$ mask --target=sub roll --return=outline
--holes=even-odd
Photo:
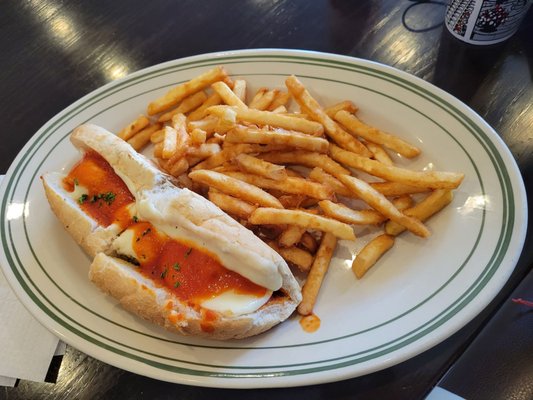
[[[255,235],[202,196],[174,184],[173,178],[159,170],[155,165],[121,139],[102,128],[94,125],[82,125],[71,134],[71,142],[84,156],[67,174],[49,173],[42,176],[45,193],[52,209],[65,228],[93,260],[89,270],[89,279],[103,291],[118,300],[123,307],[145,319],[178,333],[222,340],[244,338],[264,332],[289,317],[301,300],[300,288],[285,261],[273,250]]]

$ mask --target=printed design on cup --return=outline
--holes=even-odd
[[[488,33],[496,32],[499,26],[504,23],[509,14],[502,4],[505,1],[496,1],[496,5],[492,8],[483,10],[480,13],[476,22],[475,26],[479,32]],[[485,2],[484,5],[485,7],[487,2]]]
[[[495,41],[510,36],[517,28],[520,21],[527,10],[528,4],[528,0],[485,0],[482,5],[470,37],[473,41]]]
[[[453,0],[448,7],[446,17],[447,25],[452,28],[455,33],[461,36],[465,36],[468,25],[468,22],[474,8],[476,0],[471,0],[467,1],[461,0]]]

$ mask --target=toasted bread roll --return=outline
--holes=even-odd
[[[115,192],[83,194],[84,184],[65,185],[65,175],[51,173],[43,175],[43,185],[52,209],[67,230],[89,255],[95,257],[90,269],[90,278],[100,289],[116,298],[127,309],[150,321],[177,332],[218,339],[242,338],[262,332],[287,318],[301,300],[300,288],[284,260],[265,243],[206,199],[192,191],[175,186],[171,177],[164,173],[125,142],[102,128],[92,125],[83,125],[75,130],[71,137],[72,143],[83,152],[98,153],[112,169],[112,174],[120,179],[120,183],[131,198],[131,203],[125,202],[106,226],[80,205],[90,202],[98,209],[105,209],[115,201]],[[190,248],[207,254],[211,260],[263,289],[259,301],[249,301],[255,306],[238,307],[232,304],[236,294],[229,290],[211,295],[216,301],[184,298],[177,280],[172,288],[162,279],[149,278],[146,270],[155,267],[134,251],[141,237],[135,229],[138,223],[148,224],[158,237],[167,242],[186,243]],[[160,278],[167,273],[168,265]],[[93,178],[97,185],[100,178]],[[194,268],[204,268],[201,264]]]
[[[210,316],[208,310],[198,307],[191,307],[163,288],[156,286],[153,281],[140,274],[131,263],[99,253],[90,266],[89,277],[100,289],[118,300],[123,307],[147,320],[164,327],[169,330],[183,334],[221,340],[246,338],[263,332],[283,321],[290,316],[299,302],[289,296],[283,288],[270,298],[268,302],[255,312],[242,315],[230,316],[220,313]]]

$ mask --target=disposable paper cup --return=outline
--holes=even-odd
[[[488,45],[501,42],[509,38],[515,33],[528,10],[533,0],[451,0],[446,10],[445,19],[445,24],[453,36],[467,43],[481,45]]]

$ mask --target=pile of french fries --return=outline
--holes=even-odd
[[[331,105],[321,105],[296,76],[288,76],[285,82],[286,90],[259,88],[251,99],[247,99],[248,83],[244,80],[231,78],[223,67],[216,67],[174,88],[148,105],[147,114],[140,116],[117,134],[139,151],[153,151],[153,155],[162,169],[175,177],[179,185],[200,193],[259,236],[281,255],[298,274],[303,274],[303,300],[297,310],[302,316],[311,314],[338,240],[356,240],[353,226],[369,225],[380,231],[354,258],[352,269],[359,280],[394,243],[396,236],[407,230],[420,237],[428,237],[430,232],[423,222],[451,202],[453,189],[459,186],[464,176],[461,172],[417,171],[395,166],[389,152],[398,154],[405,158],[414,158],[420,154],[420,149],[398,137],[366,124],[356,116],[358,109],[352,101],[345,101]],[[349,206],[354,199],[364,202],[364,207]]]

